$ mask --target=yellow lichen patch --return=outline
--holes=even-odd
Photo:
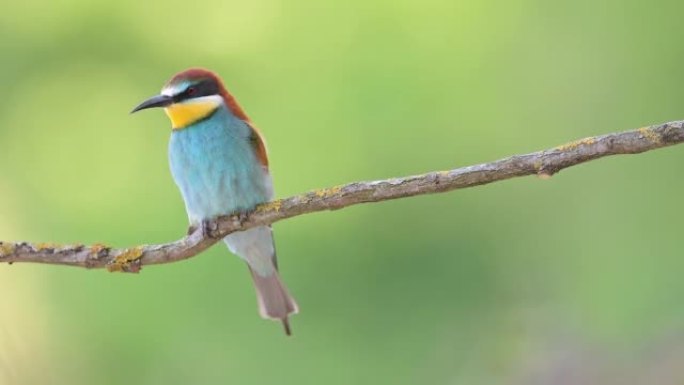
[[[336,186],[334,187],[317,190],[314,192],[317,197],[321,198],[325,197],[329,197],[336,194],[337,193],[341,190],[341,186]]]
[[[660,143],[661,139],[660,135],[656,133],[648,127],[644,127],[639,129],[640,134],[645,138],[652,142],[653,143]]]
[[[260,206],[260,210],[268,211],[272,210],[278,212],[280,211],[282,205],[282,201],[280,200],[276,200],[278,201],[274,201],[266,203]]]
[[[542,160],[538,160],[533,164],[534,168],[538,173],[541,172],[543,165],[543,164]]]
[[[90,252],[97,255],[98,254],[102,251],[106,249],[109,249],[109,247],[101,243],[97,243],[90,246]]]
[[[15,250],[15,245],[11,243],[0,243],[0,256],[6,256],[12,254]]]
[[[538,178],[543,180],[547,180],[551,178],[552,176],[552,174],[541,172],[537,174]]]
[[[39,243],[35,244],[35,250],[38,251],[42,251],[48,249],[56,249],[61,247],[61,245],[59,244],[47,242],[43,243]]]
[[[556,149],[561,151],[572,150],[582,145],[590,145],[595,143],[595,138],[591,137],[587,137],[589,138],[586,138],[571,142],[556,147]]]
[[[107,266],[108,271],[113,272],[123,272],[128,271],[132,263],[140,259],[143,255],[143,247],[136,247],[134,248],[126,249],[120,254],[115,257],[114,261],[110,262]]]

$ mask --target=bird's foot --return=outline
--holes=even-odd
[[[250,211],[239,211],[232,214],[237,221],[241,224],[245,222],[248,218]]]
[[[218,225],[216,221],[212,220],[206,219],[201,221],[201,225],[202,233],[203,237],[208,238],[217,238],[216,233],[218,230]]]
[[[193,234],[201,228],[203,238],[216,238],[216,234],[218,230],[218,225],[217,221],[221,218],[215,219],[207,219],[203,220],[198,224],[192,224],[188,226],[187,233],[187,237]],[[235,225],[243,226],[241,225],[247,221],[251,212],[251,211],[239,211],[229,214]]]
[[[192,224],[188,227],[187,234],[189,236],[193,234],[200,229],[203,238],[215,238],[215,235],[218,229],[218,226],[215,220],[204,219],[198,224]]]

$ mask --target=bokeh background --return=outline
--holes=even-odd
[[[308,0],[110,2],[6,0],[0,13],[0,239],[107,244],[121,246],[172,241],[185,233],[187,216],[168,169],[166,151],[170,125],[161,110],[129,116],[130,108],[158,91],[171,74],[194,65],[217,71],[267,138],[278,198],[342,183],[453,168],[551,147],[573,139],[684,118],[684,30],[681,26],[682,2],[495,0],[360,1],[323,2]],[[435,196],[425,196],[297,217],[274,225],[282,272],[303,311],[292,320],[295,337],[284,338],[280,325],[259,320],[249,276],[243,263],[220,246],[184,262],[146,268],[137,276],[44,265],[0,265],[0,384],[387,384],[681,384],[684,380],[682,217],[684,146],[639,155],[605,159],[563,171],[549,181],[531,177]]]

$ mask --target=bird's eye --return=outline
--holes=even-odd
[[[189,96],[191,96],[195,94],[196,92],[196,88],[194,87],[190,87],[186,90],[186,94]]]

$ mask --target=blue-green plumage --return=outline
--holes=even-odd
[[[270,200],[272,196],[270,178],[258,161],[250,141],[252,134],[251,128],[244,121],[237,118],[224,106],[220,106],[211,116],[183,129],[173,131],[169,145],[169,159],[172,174],[183,196],[191,224],[196,225],[204,219],[235,212],[242,212],[253,209],[257,204]]]

